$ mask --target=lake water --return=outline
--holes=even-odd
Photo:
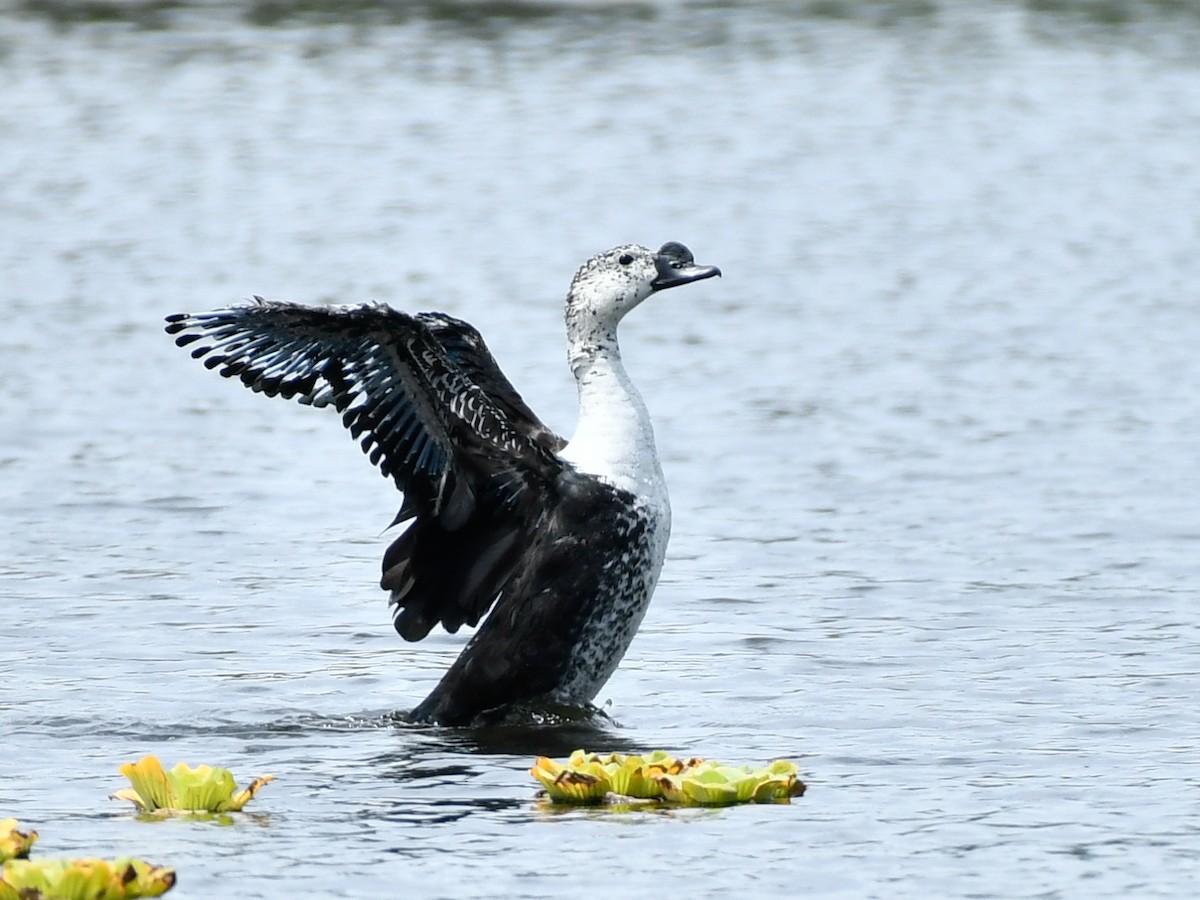
[[[175,898],[785,896],[1030,898],[1192,896],[1200,873],[1200,398],[1200,13],[1188,2],[482,3],[245,4],[78,4],[29,1],[0,12],[0,807],[42,832],[41,855],[138,855],[179,869]],[[197,366],[160,331],[163,314],[214,308],[257,294],[308,302],[380,300],[409,309],[443,309],[475,323],[530,404],[561,432],[574,427],[574,387],[565,365],[560,303],[575,267],[594,252],[625,241],[681,240],[726,277],[665,295],[643,306],[622,328],[628,366],[654,415],[676,523],[662,585],[627,658],[601,695],[615,724],[602,729],[460,731],[403,726],[392,714],[421,700],[462,645],[462,634],[406,646],[391,629],[377,566],[399,498],[342,433],[336,416],[253,395]],[[663,748],[738,762],[796,759],[810,792],[790,805],[638,814],[548,813],[534,802],[533,757],[592,749]],[[148,753],[277,777],[233,825],[139,821],[105,795],[124,785],[117,766]]]

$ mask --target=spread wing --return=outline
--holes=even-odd
[[[563,466],[554,454],[563,442],[537,419],[500,371],[477,331],[465,323],[440,314],[411,315],[379,304],[353,307],[311,307],[257,299],[255,303],[206,313],[169,315],[166,331],[208,367],[259,392],[321,407],[333,405],[371,460],[406,495],[397,521],[414,520],[385,553],[381,585],[392,593],[395,627],[406,640],[420,640],[439,622],[451,633],[465,623],[475,625],[514,574],[528,542],[521,537],[536,532],[554,500],[555,480]]]

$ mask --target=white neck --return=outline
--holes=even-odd
[[[578,469],[597,476],[667,513],[669,509],[665,481],[656,453],[652,424],[644,402],[624,369],[614,330],[585,347],[573,342],[570,361],[578,384],[580,411],[575,434],[561,455]]]

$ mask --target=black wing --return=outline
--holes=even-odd
[[[504,377],[475,329],[449,317],[433,314],[414,316],[380,305],[321,308],[257,299],[257,303],[208,313],[170,315],[166,330],[207,366],[260,392],[318,406],[334,405],[343,415],[343,422],[375,464],[406,494],[398,520],[416,519],[385,553],[382,586],[392,592],[397,630],[409,641],[423,638],[437,621],[453,632],[464,623],[475,624],[511,578],[523,553],[520,535],[535,532],[552,500],[555,479],[563,466],[553,453],[562,442],[537,419]]]
[[[551,452],[556,453],[565,448],[567,441],[545,426],[528,406],[500,369],[477,329],[465,322],[442,313],[420,313],[415,317],[426,325],[448,356],[470,380],[482,388],[516,428]]]

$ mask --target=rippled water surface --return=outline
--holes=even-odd
[[[1200,548],[1200,153],[1200,19],[1189,4],[1147,3],[347,4],[71,4],[10,4],[0,16],[0,641],[0,811],[40,829],[42,854],[134,854],[178,868],[182,898],[664,896],[1020,897],[1191,896],[1200,870],[1200,661],[1196,574]],[[653,411],[676,516],[670,555],[655,602],[626,660],[601,695],[614,722],[599,729],[460,731],[406,727],[392,714],[418,703],[462,645],[462,635],[403,645],[375,582],[397,496],[346,439],[333,415],[255,396],[205,371],[160,332],[163,314],[219,306],[257,293],[308,302],[381,300],[410,309],[444,309],[474,322],[535,410],[568,434],[576,411],[561,329],[561,299],[576,265],[596,251],[631,239],[651,245],[680,239],[726,274],[641,307],[622,330],[628,365]],[[790,806],[647,814],[548,813],[535,803],[529,761],[575,748],[666,748],[739,762],[797,759],[811,790]],[[105,797],[123,784],[116,767],[147,752],[277,777],[234,825],[138,821]]]

